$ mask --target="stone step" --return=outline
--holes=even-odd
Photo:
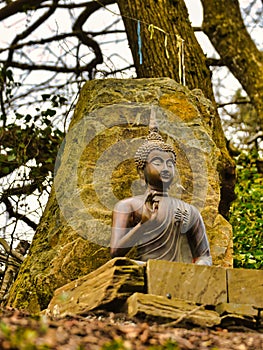
[[[263,308],[263,270],[245,269],[239,269],[235,268],[233,269],[227,269],[228,298],[228,303],[245,304],[252,304],[259,308]]]
[[[212,305],[216,305],[221,303],[250,304],[258,308],[263,308],[263,270],[244,269],[236,268],[225,268],[213,266],[203,266],[192,264],[188,264],[176,262],[171,262],[159,260],[149,260],[146,267],[147,279],[147,293],[165,296],[169,294],[173,298],[178,298],[196,302],[197,303]]]
[[[147,293],[164,296],[170,295],[173,298],[177,298],[191,301],[203,304],[214,305],[227,302],[226,269],[218,267],[207,266],[203,266],[192,264],[179,263],[157,260],[149,260],[147,263]]]
[[[127,258],[115,258],[89,274],[67,284],[56,290],[47,310],[53,317],[64,317],[68,315],[86,315],[92,310],[98,309],[119,312],[127,312],[129,316],[141,317],[154,320],[161,323],[186,324],[203,327],[211,327],[219,325],[224,328],[239,327],[247,327],[255,329],[262,329],[262,283],[263,271],[259,270],[233,269],[154,260],[149,260],[146,265],[141,265]]]
[[[189,324],[204,327],[212,327],[220,324],[221,320],[217,312],[210,310],[206,310],[204,305],[198,305],[195,303],[177,299],[170,300],[165,297],[156,295],[137,293],[135,293],[127,299],[127,305],[128,315],[132,317],[134,316],[163,323],[168,321],[171,326],[171,320],[176,325]]]
[[[115,310],[120,309],[128,297],[135,292],[145,292],[144,277],[144,267],[139,265],[132,261],[126,258],[116,258],[111,260],[96,270],[85,276],[71,282],[56,290],[47,310],[48,314],[57,317],[64,317],[68,315],[84,315],[95,308]]]

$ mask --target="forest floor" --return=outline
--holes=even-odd
[[[124,314],[102,313],[91,313],[85,317],[69,317],[61,319],[51,319],[45,316],[35,317],[26,313],[17,310],[0,308],[0,349],[25,350],[48,350],[52,349],[63,350],[143,350],[147,349],[152,350],[190,350],[194,349],[203,350],[209,349],[214,350],[258,350],[263,349],[263,333],[254,330],[243,328],[221,329],[181,328],[163,325],[143,320],[127,318]]]

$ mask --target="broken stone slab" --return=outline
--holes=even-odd
[[[135,293],[127,299],[126,303],[128,315],[131,317],[135,316],[141,318],[147,318],[159,322],[167,322],[174,321],[178,324],[189,324],[204,327],[212,327],[220,324],[221,320],[217,312],[210,310],[206,310],[204,306],[178,299],[172,299],[170,300],[163,296],[139,293]]]
[[[170,295],[173,298],[177,298],[195,302],[196,303],[211,305],[216,305],[220,303],[227,303],[226,269],[224,268],[209,266],[202,266],[193,264],[189,264],[156,260],[149,260],[146,267],[147,277],[147,293],[164,296]]]
[[[227,269],[227,277],[228,287],[229,303],[244,304],[251,304],[256,307],[263,308],[263,270],[241,269]]]
[[[252,328],[257,328],[261,323],[261,318],[257,311],[253,305],[247,304],[222,303],[214,307],[221,317],[221,326],[227,328],[237,326]]]
[[[223,328],[234,329],[237,327],[242,328],[257,329],[258,327],[256,318],[248,316],[237,314],[227,314],[221,317],[221,325],[219,325]]]
[[[225,303],[219,303],[221,304],[216,305],[215,309],[220,315],[221,316],[228,314],[233,314],[246,316],[253,317],[257,317],[258,313],[256,309],[250,304],[245,304]]]
[[[114,258],[96,270],[85,276],[71,282],[56,290],[46,312],[55,317],[64,317],[68,315],[84,315],[89,311],[99,308],[114,310],[120,308],[125,302],[128,297],[135,292],[145,292],[144,279],[144,267],[137,264],[133,261],[127,258]]]

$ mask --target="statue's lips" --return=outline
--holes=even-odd
[[[160,175],[162,179],[170,179],[171,178],[171,174],[167,173],[161,173]]]

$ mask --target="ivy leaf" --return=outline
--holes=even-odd
[[[12,154],[8,156],[7,159],[9,162],[10,162],[16,159],[16,156],[13,154]]]

